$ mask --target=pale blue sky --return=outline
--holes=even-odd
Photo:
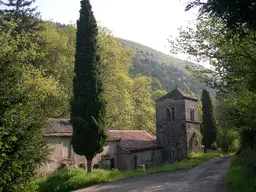
[[[188,20],[195,19],[196,17],[195,12],[185,12],[184,9],[186,0],[91,0],[91,2],[96,19],[101,25],[110,29],[115,36],[141,43],[166,53],[168,52],[168,43],[166,39],[171,35],[176,36],[178,31],[177,28],[181,26],[185,26]],[[36,0],[36,3],[43,19],[51,19],[63,23],[68,23],[70,22],[75,23],[79,16],[80,0]]]

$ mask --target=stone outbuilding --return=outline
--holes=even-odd
[[[177,87],[156,101],[156,136],[144,130],[108,130],[107,132],[108,138],[103,151],[95,156],[92,162],[94,168],[128,170],[135,170],[142,167],[147,168],[167,162],[172,162],[179,161],[188,157],[191,152],[202,152],[202,148],[200,130],[200,125],[198,113],[198,101],[197,99],[183,93],[177,88]],[[39,171],[40,175],[45,175],[49,174],[60,167],[67,166],[79,167],[86,168],[86,158],[78,155],[73,151],[71,144],[72,130],[72,126],[68,119],[49,119],[44,129],[44,136],[49,146],[50,151],[49,162],[42,166]]]
[[[162,149],[163,147],[158,144],[155,136],[148,132],[143,130],[108,130],[107,132],[108,138],[102,152],[96,155],[92,162],[94,168],[128,170],[136,170],[139,166],[148,167],[162,163]],[[39,169],[39,175],[47,175],[59,168],[65,166],[69,166],[86,168],[86,158],[78,155],[73,151],[71,144],[72,126],[68,119],[49,119],[44,129],[44,136],[48,144],[50,150],[49,161]]]

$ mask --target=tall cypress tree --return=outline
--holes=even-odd
[[[209,149],[214,142],[216,141],[217,135],[217,131],[215,122],[213,114],[213,108],[211,99],[208,91],[204,89],[203,88],[202,95],[202,106],[203,116],[202,129],[203,141],[203,145],[205,145],[205,147]]]
[[[92,160],[95,155],[103,150],[103,146],[106,141],[107,136],[106,135],[104,126],[105,110],[105,105],[103,95],[100,58],[98,52],[97,36],[98,30],[95,18],[91,9],[92,8],[89,0],[81,0],[81,4],[80,17],[77,23],[75,65],[75,70],[74,68],[75,76],[73,82],[73,98],[71,102],[71,120],[73,127],[72,145],[74,150],[77,154],[85,156],[87,160],[87,171],[91,173],[92,165]]]

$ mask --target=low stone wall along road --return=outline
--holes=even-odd
[[[125,179],[111,182],[104,184],[92,186],[84,189],[78,190],[75,192],[161,192],[224,192],[229,192],[225,184],[226,178],[226,174],[229,168],[234,157],[219,157],[210,160],[203,164],[186,172],[187,171],[176,171],[157,173],[149,175]]]

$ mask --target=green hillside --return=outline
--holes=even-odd
[[[187,93],[192,94],[199,95],[201,89],[206,86],[198,83],[194,78],[189,77],[189,72],[186,68],[187,65],[199,68],[203,68],[200,66],[187,61],[181,60],[153,49],[135,42],[130,41],[122,39],[118,39],[121,44],[125,47],[133,49],[137,53],[133,60],[134,67],[132,73],[136,74],[140,73],[146,76],[152,76],[154,81],[153,88],[154,90],[159,89],[164,89],[168,91],[172,89],[177,85],[180,89]]]

